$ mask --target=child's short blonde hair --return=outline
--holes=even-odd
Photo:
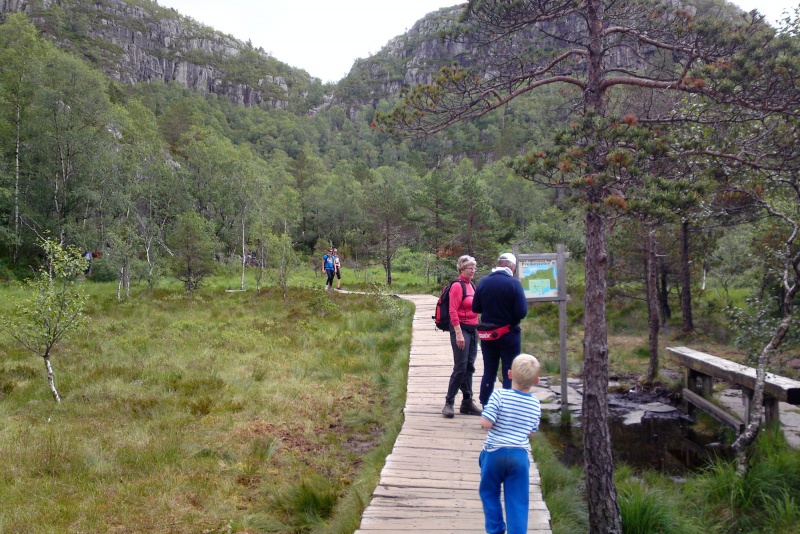
[[[513,381],[517,383],[522,389],[528,389],[536,384],[539,377],[540,369],[540,362],[532,355],[523,353],[514,358],[511,369],[513,377]]]

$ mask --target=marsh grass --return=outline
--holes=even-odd
[[[745,533],[759,534],[795,532],[800,519],[797,496],[800,492],[800,452],[789,448],[781,432],[772,427],[759,435],[749,471],[745,477],[738,477],[733,463],[718,460],[699,473],[689,475],[683,483],[653,471],[638,472],[626,465],[617,466],[615,476],[624,533],[700,534]],[[545,471],[542,475],[543,489],[545,484]]]
[[[406,315],[389,320],[371,297],[328,293],[325,305],[336,311],[321,315],[307,305],[318,291],[294,287],[286,302],[276,289],[229,294],[212,288],[227,286],[232,281],[214,280],[189,300],[178,283],[138,290],[129,301],[117,304],[115,284],[85,283],[91,295],[91,321],[81,334],[68,339],[52,359],[63,403],[56,406],[49,394],[40,360],[16,348],[6,335],[0,336],[0,465],[0,532],[106,532],[120,529],[130,532],[353,532],[378,478],[380,468],[400,428],[410,337],[410,305],[398,300]]]
[[[639,471],[627,465],[616,465],[615,476],[623,530],[627,534],[724,534],[733,533],[760,534],[788,534],[797,532],[800,517],[800,451],[790,448],[779,428],[771,426],[760,433],[751,455],[751,465],[746,477],[738,477],[734,463],[718,460],[698,473],[689,473],[685,480],[678,480],[654,471]],[[542,492],[551,515],[553,534],[569,534],[588,531],[588,520],[583,485],[583,473],[581,467],[566,467],[557,460],[556,451],[548,440],[537,437],[532,440],[533,454],[541,479]]]
[[[552,446],[542,437],[535,437],[532,441],[532,453],[540,475],[542,492],[551,515],[551,525],[553,534],[569,534],[588,531],[588,513],[583,495],[582,472],[579,467],[568,467],[560,463]]]

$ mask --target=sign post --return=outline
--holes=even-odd
[[[566,304],[570,298],[566,291],[566,280],[565,263],[570,254],[564,251],[564,244],[558,244],[556,253],[538,254],[518,254],[515,245],[512,250],[517,258],[516,276],[522,284],[529,304],[533,302],[559,302],[560,375],[561,383],[561,404],[562,420],[568,416],[567,349],[567,323]]]

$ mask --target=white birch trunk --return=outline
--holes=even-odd
[[[54,377],[51,365],[49,360],[49,356],[44,358],[47,374],[48,382],[50,390],[54,397],[57,403],[60,403],[61,399],[56,389],[54,381]]]
[[[240,288],[243,292],[244,289],[245,275],[246,257],[247,259],[246,252],[245,227],[245,220],[243,215],[242,218],[242,264],[241,277]]]
[[[16,110],[16,128],[15,151],[15,173],[14,196],[14,239],[13,262],[15,265],[18,261],[20,233],[20,213],[19,202],[20,180],[20,157],[21,111],[19,103],[17,103]]]

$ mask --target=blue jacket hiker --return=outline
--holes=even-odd
[[[323,266],[322,264],[323,272],[326,274],[327,278],[325,285],[325,289],[327,290],[332,286],[335,273],[335,257],[333,253],[333,248],[329,248],[328,253],[323,256]]]
[[[480,387],[479,400],[481,404],[486,404],[494,388],[499,366],[502,362],[503,389],[511,387],[508,371],[514,358],[521,352],[521,330],[519,323],[526,317],[528,309],[526,297],[521,282],[514,277],[516,266],[516,257],[510,253],[504,253],[498,259],[496,266],[491,273],[480,280],[472,302],[473,311],[481,314],[478,330],[484,365],[484,370]]]

